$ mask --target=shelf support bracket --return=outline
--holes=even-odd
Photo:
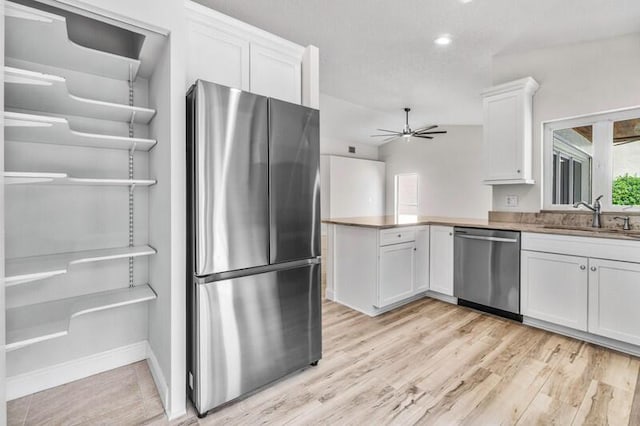
[[[135,183],[129,186],[128,205],[128,220],[129,224],[128,235],[128,239],[129,247],[133,247],[134,243],[134,195]],[[128,160],[128,177],[130,180],[134,180],[134,156],[136,145],[135,141],[129,151]],[[133,72],[131,64],[129,66],[129,106],[134,107],[134,91]],[[134,258],[129,256],[129,287],[134,287]],[[132,111],[131,118],[129,124],[129,137],[134,138],[134,129],[135,111]]]

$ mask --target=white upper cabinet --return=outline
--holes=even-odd
[[[272,49],[253,43],[250,50],[250,61],[251,65],[250,76],[250,84],[251,92],[262,95],[276,98],[293,103],[300,103],[301,99],[301,62],[300,57]]]
[[[508,184],[534,184],[532,177],[532,106],[533,96],[539,85],[532,77],[522,79],[492,87],[483,92],[484,129],[484,153],[485,175],[484,183],[489,185]]]
[[[193,84],[197,78],[297,104],[303,104],[303,72],[304,60],[307,56],[305,48],[193,2],[187,1],[187,38],[188,42],[187,63],[187,85]],[[313,82],[306,82],[309,87]]]
[[[198,79],[209,81],[243,90],[249,90],[250,50],[249,42],[231,34],[220,31],[211,26],[195,21],[190,21],[188,28],[187,77],[189,83],[193,83]]]
[[[432,225],[430,229],[430,275],[429,286],[430,290],[449,296],[453,296],[453,292],[454,246],[453,227]]]

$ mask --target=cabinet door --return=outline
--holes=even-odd
[[[522,251],[521,258],[521,299],[522,315],[583,331],[587,331],[588,275],[588,258],[527,251]]]
[[[523,122],[522,93],[514,92],[486,97],[484,101],[484,132],[485,180],[504,180],[521,179],[523,171]]]
[[[640,264],[616,261],[589,259],[589,332],[640,346]]]
[[[233,35],[216,29],[197,21],[189,21],[187,32],[188,41],[187,46],[187,84],[193,84],[196,80],[200,79],[243,90],[249,90],[249,42]]]
[[[441,226],[430,226],[430,274],[429,289],[446,295],[453,296],[453,287],[454,249],[453,244],[454,240],[453,233],[453,227]]]
[[[416,231],[415,236],[415,284],[414,293],[418,293],[426,291],[429,289],[429,268],[430,260],[429,251],[430,247],[429,234],[429,226],[424,229]]]
[[[383,246],[379,248],[379,278],[377,300],[377,307],[381,308],[412,296],[414,285],[414,252],[415,244],[412,242]]]
[[[301,104],[301,58],[278,51],[264,47],[252,42],[250,50],[250,59],[251,63],[250,78],[250,88],[251,92],[297,104]]]

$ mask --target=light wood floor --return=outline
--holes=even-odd
[[[294,375],[257,394],[202,419],[194,418],[192,408],[188,416],[173,423],[211,425],[302,424],[443,424],[493,425],[498,424],[545,424],[640,425],[640,387],[638,383],[640,359],[599,347],[431,299],[424,299],[377,318],[370,318],[332,302],[323,303],[323,325],[324,357],[317,366]],[[104,374],[108,381],[101,385],[91,378],[8,403],[10,424],[38,424],[46,418],[51,424],[72,423],[129,424],[137,423],[167,424],[154,408],[149,410],[147,420],[126,412],[133,409],[127,394],[142,391],[118,385],[109,372]],[[119,412],[107,411],[88,419],[76,406],[84,394],[113,406],[118,403],[108,398],[121,399]],[[64,391],[63,388],[91,380],[95,383],[90,394]],[[149,373],[143,363],[133,365],[141,376]],[[150,402],[155,397],[146,390]]]

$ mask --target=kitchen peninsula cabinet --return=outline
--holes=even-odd
[[[429,265],[429,226],[417,226],[382,229],[353,226],[329,225],[329,235],[330,255],[325,264],[329,270],[327,274],[328,284],[328,297],[338,302],[371,316],[375,316],[416,299],[424,296],[428,289]]]

